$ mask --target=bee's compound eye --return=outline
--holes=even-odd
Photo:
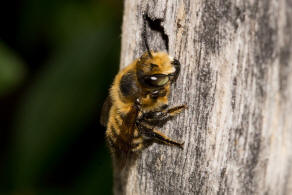
[[[167,76],[163,76],[165,77],[162,77],[158,79],[157,79],[156,83],[158,86],[162,86],[166,84],[169,80],[169,77]]]
[[[166,84],[169,80],[169,79],[168,75],[158,74],[156,75],[147,76],[145,79],[145,83],[151,86],[158,87],[160,87]]]

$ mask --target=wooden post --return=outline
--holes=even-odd
[[[175,139],[185,141],[184,150],[172,147],[155,144],[144,150],[125,173],[115,178],[116,185],[114,194],[160,194],[292,194],[292,172],[291,168],[292,134],[292,0],[284,0],[234,1],[228,0],[125,0],[122,33],[121,67],[125,67],[133,60],[141,55],[145,50],[142,39],[143,21],[143,13],[147,14],[149,18],[147,31],[150,48],[156,51],[168,51],[170,55],[178,58],[182,65],[181,72],[176,84],[172,89],[170,105],[188,104],[189,108],[175,119],[160,130]]]

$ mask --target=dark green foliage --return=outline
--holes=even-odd
[[[23,1],[21,7],[7,3],[5,12],[1,14],[2,18],[15,8],[17,12],[3,28],[0,34],[0,91],[1,121],[0,150],[0,194],[76,194],[88,195],[95,194],[111,194],[112,186],[112,175],[110,154],[106,148],[104,140],[104,128],[100,126],[99,121],[100,110],[114,76],[118,69],[120,44],[120,30],[122,14],[122,2],[116,1],[41,1],[29,0]]]

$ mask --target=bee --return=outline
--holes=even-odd
[[[112,152],[117,155],[121,155],[127,153],[136,153],[143,150],[150,143],[156,142],[169,145],[173,145],[183,149],[183,143],[178,142],[170,138],[158,130],[157,128],[162,126],[168,121],[172,119],[186,108],[186,104],[170,108],[169,109],[168,100],[171,88],[171,84],[175,83],[180,72],[180,62],[167,54],[166,52],[158,52],[150,51],[146,38],[145,32],[144,39],[147,50],[144,54],[122,70],[116,75],[108,97],[103,106],[101,119],[101,123],[107,128],[106,133],[106,139]],[[144,23],[144,33],[146,27]]]

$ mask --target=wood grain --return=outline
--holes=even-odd
[[[166,51],[167,47],[163,33],[167,36],[170,55],[178,58],[182,65],[181,73],[176,84],[173,88],[170,100],[170,105],[188,104],[189,108],[173,121],[170,122],[160,130],[173,138],[185,141],[184,151],[177,148],[154,144],[142,152],[140,156],[129,162],[128,168],[123,170],[115,169],[115,194],[160,194],[292,194],[291,158],[292,132],[292,0],[286,0],[235,1],[227,0],[125,0],[122,33],[121,68],[127,65],[146,50],[142,40],[143,20],[143,13],[147,14],[153,24],[161,19],[162,30],[156,31],[149,27],[147,31],[150,48],[157,51]]]

